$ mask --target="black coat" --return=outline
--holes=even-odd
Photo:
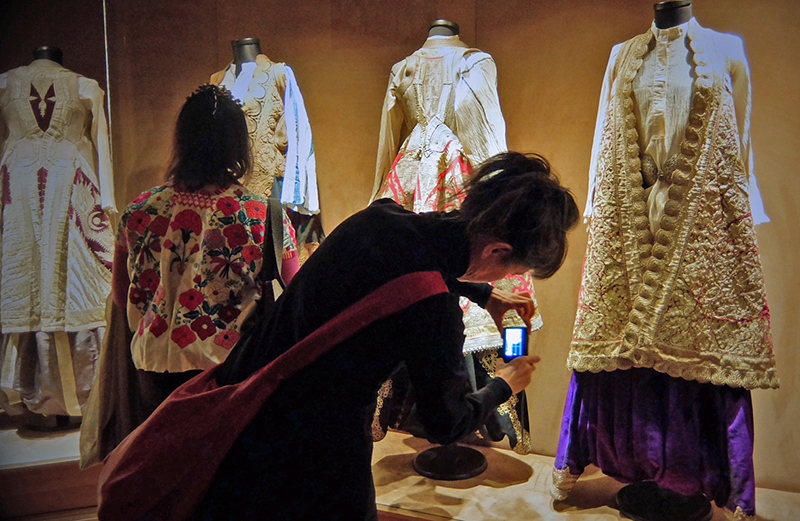
[[[350,305],[387,282],[405,274],[420,271],[439,271],[452,292],[432,296],[363,329],[284,382],[274,393],[224,458],[204,499],[194,514],[196,519],[235,519],[348,520],[377,519],[371,469],[372,439],[370,427],[378,388],[401,362],[405,363],[417,394],[416,414],[433,441],[450,443],[479,428],[490,412],[510,397],[512,391],[502,379],[494,379],[476,393],[471,391],[461,351],[464,339],[459,293],[485,305],[491,286],[461,283],[456,280],[468,268],[470,247],[464,224],[448,213],[414,214],[387,200],[380,200],[340,224],[311,256],[280,297],[269,321],[257,330],[258,340],[236,348],[221,369],[218,383],[226,384],[243,380]]]

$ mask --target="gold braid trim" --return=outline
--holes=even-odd
[[[723,512],[727,521],[754,521],[758,519],[756,515],[750,516],[744,513],[741,507],[737,506],[735,511],[730,511],[727,507],[723,508]]]
[[[498,413],[509,417],[516,435],[517,442],[513,448],[513,452],[523,455],[529,454],[532,450],[530,433],[522,427],[516,408],[518,403],[518,399],[516,395],[512,395],[509,399],[497,408]],[[494,377],[498,355],[496,351],[484,351],[473,355],[478,357],[483,368],[486,370],[490,377]]]
[[[557,501],[563,501],[568,497],[571,490],[579,478],[581,474],[571,474],[569,466],[562,469],[554,468],[552,472],[552,483],[550,489],[550,494],[553,499]]]
[[[377,394],[377,403],[374,414],[372,424],[372,430],[373,442],[381,441],[386,435],[388,430],[384,431],[380,424],[380,414],[386,398],[391,396],[393,383],[392,379],[387,379],[381,386]]]

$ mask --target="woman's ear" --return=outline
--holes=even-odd
[[[495,241],[487,243],[483,248],[481,256],[484,260],[499,264],[505,264],[512,251],[512,246],[507,243],[500,241]]]

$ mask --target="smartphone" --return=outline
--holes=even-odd
[[[528,353],[528,332],[524,325],[519,327],[506,327],[503,331],[503,358],[506,363],[512,359],[521,356],[526,356]]]

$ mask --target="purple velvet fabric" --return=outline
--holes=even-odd
[[[652,480],[664,487],[686,495],[702,492],[719,506],[734,511],[739,505],[746,515],[755,515],[755,486],[753,464],[753,420],[751,396],[748,390],[674,378],[651,369],[636,368],[602,373],[573,372],[565,406],[555,467],[560,470],[569,467],[571,474],[581,474],[587,465],[594,464],[607,475],[627,483]]]

